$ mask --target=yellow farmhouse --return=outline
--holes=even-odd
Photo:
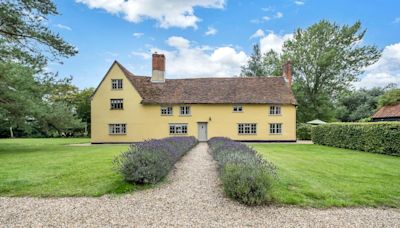
[[[161,54],[152,54],[152,77],[139,76],[132,74],[118,62],[114,62],[100,83],[92,97],[91,106],[92,134],[91,143],[122,143],[135,142],[172,136],[195,136],[201,141],[205,141],[212,137],[221,136],[242,141],[296,141],[296,101],[290,88],[292,77],[290,62],[284,65],[284,75],[280,77],[261,77],[243,78],[239,77],[221,78],[165,79],[165,56]]]

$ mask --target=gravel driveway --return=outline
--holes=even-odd
[[[207,152],[207,144],[201,143],[180,161],[176,164],[177,170],[169,176],[169,181],[157,188],[142,191],[122,196],[106,196],[98,198],[88,198],[84,197],[76,198],[0,198],[0,226],[69,226],[79,227],[84,226],[131,226],[135,227],[152,226],[182,226],[219,227],[223,226],[292,227],[305,227],[309,226],[328,227],[400,227],[400,211],[395,209],[350,208],[340,209],[306,209],[294,207],[278,207],[274,206],[254,207],[246,207],[224,197],[217,177],[216,166],[211,157]]]

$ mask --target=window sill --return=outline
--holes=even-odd
[[[269,114],[269,116],[282,116],[282,114]]]
[[[282,133],[269,133],[269,135],[282,135]]]
[[[123,109],[114,109],[110,108],[110,110],[125,110]]]
[[[186,133],[179,133],[171,134],[172,133],[168,134],[172,136],[176,136],[179,135],[177,136],[181,135],[179,136],[184,135],[189,135]]]
[[[245,113],[242,111],[234,111],[231,113]]]
[[[111,91],[119,91],[124,90],[122,88],[120,89],[111,89]]]
[[[238,133],[238,135],[242,136],[251,135],[257,135],[257,133]]]
[[[161,116],[173,116],[173,114],[161,114]]]
[[[178,115],[181,117],[191,117],[193,115]]]
[[[128,135],[125,133],[120,133],[122,134],[116,133],[114,134],[108,134],[111,136],[115,136]]]

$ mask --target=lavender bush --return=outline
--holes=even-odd
[[[170,137],[158,140],[148,140],[143,142],[131,144],[128,150],[117,157],[114,161],[114,166],[117,172],[119,172],[124,178],[128,182],[141,184],[154,183],[158,182],[167,175],[174,165],[181,157],[198,143],[197,139],[193,137]]]
[[[276,169],[274,165],[264,159],[253,149],[244,144],[226,138],[216,137],[209,140],[210,151],[218,164],[220,177],[223,184],[224,190],[227,196],[249,205],[258,205],[266,202],[270,200],[269,193],[274,179],[277,178]]]

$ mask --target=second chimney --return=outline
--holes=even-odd
[[[164,54],[159,54],[156,53],[152,54],[152,73],[151,82],[160,83],[166,82],[165,81],[165,58]]]
[[[292,81],[292,66],[291,61],[287,61],[283,66],[283,75],[282,75],[287,83],[288,83],[288,85],[291,89]]]

